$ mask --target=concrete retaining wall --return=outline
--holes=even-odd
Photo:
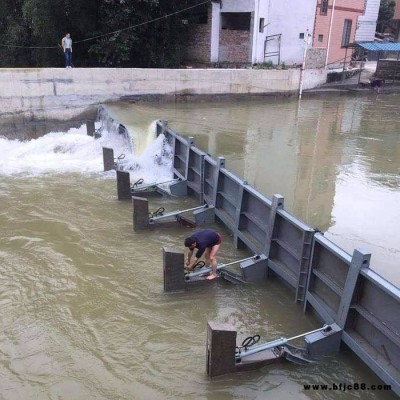
[[[109,101],[115,101],[125,97],[136,96],[169,96],[180,97],[196,95],[233,95],[248,94],[253,95],[282,94],[292,94],[297,92],[299,87],[300,70],[296,69],[287,70],[189,69],[120,69],[112,68],[70,69],[50,68],[48,69],[0,69],[0,115],[22,113],[32,113],[36,116],[42,113],[44,118],[51,110],[80,108]],[[309,89],[326,82],[326,70],[308,70],[305,75],[304,89]]]

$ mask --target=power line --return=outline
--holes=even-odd
[[[210,2],[212,0],[206,0],[206,1],[169,14],[164,15],[160,17],[134,25],[108,33],[102,34],[88,38],[73,42],[74,45],[80,43],[94,40],[103,37],[116,34],[125,31],[156,22],[187,11],[194,8],[204,5]],[[14,45],[0,44],[0,47],[16,48],[33,49],[54,49],[60,46],[22,46]]]
[[[0,47],[15,48],[32,49],[54,49],[59,47],[57,46],[24,46],[12,45],[0,44]]]
[[[75,43],[80,43],[92,40],[122,32],[128,30],[132,29],[148,24],[167,18],[200,6],[210,2],[212,0],[206,0],[206,1],[179,11],[172,13],[153,19],[149,21],[144,22],[125,28],[108,33],[95,36],[91,38],[89,38],[74,42]]]

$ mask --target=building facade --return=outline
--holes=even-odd
[[[355,35],[355,42],[369,42],[374,41],[379,10],[380,4],[380,0],[366,0],[365,3],[364,14],[358,17],[357,23],[357,27]]]
[[[210,5],[199,12],[199,16],[190,27],[191,39],[189,54],[189,60],[205,63],[258,63],[271,62],[275,64],[297,65],[302,64],[307,46],[307,68],[316,68],[334,66],[343,62],[346,54],[346,46],[357,41],[373,41],[375,32],[380,0],[304,0],[300,2],[296,0],[213,0]],[[347,57],[352,57],[350,51]]]
[[[303,59],[305,40],[313,34],[315,10],[317,0],[302,0],[301,6],[294,0],[282,0],[278,2],[273,0],[225,0],[221,1],[213,1],[201,18],[201,22],[191,25],[191,43],[189,51],[189,58],[194,61],[209,63],[257,63],[270,62],[276,64],[284,63],[288,65],[301,64]]]
[[[315,24],[313,42],[313,48],[326,49],[326,67],[340,65],[344,61],[346,53],[346,48],[349,44],[354,43],[357,29],[358,18],[364,15],[366,0],[318,0],[315,16]]]

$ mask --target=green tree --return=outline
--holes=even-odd
[[[63,55],[60,45],[62,38],[68,30],[74,36],[83,38],[88,34],[97,29],[98,20],[97,9],[97,0],[86,0],[82,2],[74,2],[67,0],[0,0],[0,43],[2,43],[2,56],[0,60],[0,66],[7,67],[36,67],[63,66]],[[74,55],[79,61],[81,65],[90,65],[90,60],[87,55],[89,46],[84,44],[74,49]]]
[[[377,27],[377,31],[383,33],[385,28],[389,23],[389,22],[393,17],[396,4],[397,3],[393,0],[381,0],[380,5],[378,17]]]
[[[101,21],[107,22],[108,32],[119,31],[114,34],[103,36],[88,50],[97,56],[99,64],[113,66],[158,67],[177,67],[183,59],[188,35],[188,27],[183,21],[184,16],[180,11],[204,2],[193,0],[142,0],[121,2],[120,0],[103,0],[100,7],[102,16]]]
[[[198,8],[188,10],[185,15],[180,12],[184,9],[204,3],[205,0],[87,0],[83,1],[61,0],[0,0],[0,44],[2,48],[1,67],[46,67],[63,66],[63,54],[60,47],[61,39],[67,32],[71,33],[73,41],[73,63],[78,66],[178,67],[184,56],[187,40],[188,27],[182,20]],[[201,7],[208,7],[207,3]]]
[[[2,0],[0,3],[0,41],[2,49],[2,56],[0,59],[0,66],[4,67],[11,66],[30,66],[30,55],[26,49],[22,49],[16,46],[21,46],[25,47],[30,45],[30,39],[29,30],[25,23],[22,12],[22,0]]]

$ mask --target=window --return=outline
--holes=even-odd
[[[264,32],[264,18],[260,18],[259,23],[259,32],[262,33]]]
[[[323,42],[323,36],[324,35],[320,34],[318,36],[318,42]]]
[[[239,12],[233,13],[228,12],[224,13],[221,13],[221,28],[225,30],[235,30],[250,31],[251,13],[243,12]]]
[[[299,35],[299,39],[304,39],[304,33],[300,33]]]
[[[352,25],[352,20],[347,20],[347,18],[344,22],[342,38],[342,42],[341,45],[342,47],[346,47],[350,42],[350,38]]]
[[[321,15],[327,15],[329,0],[321,0],[320,16]]]

